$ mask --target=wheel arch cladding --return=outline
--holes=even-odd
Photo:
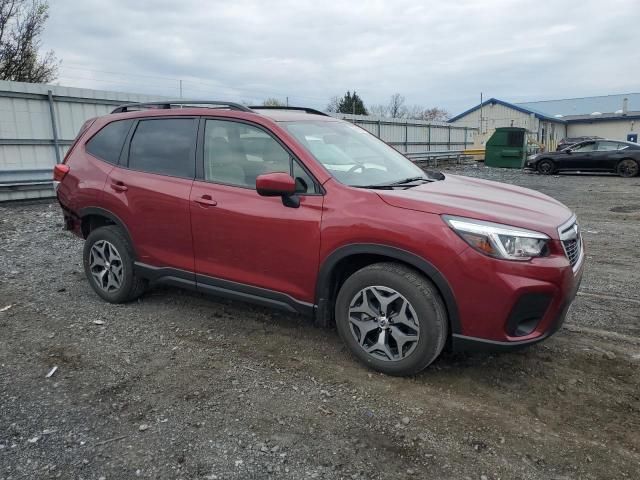
[[[316,290],[316,302],[317,306],[316,321],[321,326],[328,326],[333,320],[333,306],[341,283],[353,272],[373,263],[393,261],[407,265],[417,270],[435,285],[445,304],[451,333],[461,333],[458,309],[454,294],[447,280],[435,266],[425,259],[408,251],[395,247],[377,244],[350,244],[337,249],[327,256],[320,268]]]
[[[120,228],[134,253],[136,252],[136,248],[133,242],[128,229],[122,220],[116,215],[105,209],[97,207],[87,207],[80,210],[79,215],[81,219],[81,227],[84,238],[87,238],[91,230],[108,225],[114,225]]]

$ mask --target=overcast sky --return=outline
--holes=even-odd
[[[442,107],[455,114],[478,103],[480,93],[510,101],[525,101],[634,92],[640,91],[640,3],[636,0],[486,0],[398,1],[214,0],[50,0],[50,16],[43,38],[43,49],[53,49],[62,62],[59,81],[60,85],[178,96],[178,79],[183,79],[184,97],[258,102],[267,97],[289,98],[290,103],[325,108],[329,98],[355,88],[367,105],[388,102],[389,96],[397,91],[406,97],[407,103]]]

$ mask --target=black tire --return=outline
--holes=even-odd
[[[546,175],[550,175],[554,173],[555,173],[556,169],[555,165],[553,161],[549,159],[541,159],[537,164],[537,171],[541,174]]]
[[[136,299],[142,295],[145,289],[146,281],[135,274],[134,267],[134,263],[135,255],[132,247],[120,228],[116,226],[104,226],[91,231],[85,242],[83,253],[83,262],[86,276],[91,286],[98,295],[105,300],[111,303],[125,303]],[[97,243],[103,241],[109,242],[114,247],[121,260],[122,271],[121,276],[121,281],[119,287],[110,291],[107,291],[100,287],[99,283],[92,273],[90,265],[91,251],[92,247]]]
[[[632,159],[628,158],[627,159],[623,159],[617,164],[616,170],[617,174],[622,177],[629,178],[637,176],[640,170],[640,166],[637,161]]]
[[[335,305],[335,316],[338,333],[354,355],[363,363],[373,369],[389,375],[402,376],[413,375],[424,369],[438,357],[444,346],[447,338],[448,324],[445,306],[435,286],[425,277],[415,270],[397,263],[386,262],[371,265],[358,270],[345,281],[340,290]],[[403,296],[411,305],[417,315],[415,320],[419,327],[418,339],[412,351],[405,358],[392,361],[379,359],[364,350],[352,332],[350,325],[350,307],[352,300],[363,288],[378,286],[392,289]]]

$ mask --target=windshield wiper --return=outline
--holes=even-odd
[[[395,187],[401,187],[418,181],[431,182],[435,181],[423,176],[417,177],[411,177],[392,182],[378,184],[368,185],[351,185],[358,188],[373,189],[392,189]]]
[[[418,176],[414,177],[409,177],[404,179],[389,183],[385,184],[386,185],[393,186],[398,185],[402,185],[415,182],[421,180],[422,180],[426,182],[429,182],[434,181],[424,176]]]

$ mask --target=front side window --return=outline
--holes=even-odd
[[[152,173],[187,178],[194,178],[195,170],[195,120],[190,118],[182,119],[173,119],[152,119],[140,121],[131,140],[129,150],[129,168],[136,170]]]
[[[88,153],[105,161],[112,164],[117,164],[119,159],[122,148],[130,128],[134,120],[113,121],[105,126],[88,141],[85,148]]]
[[[341,183],[360,187],[393,183],[415,177],[424,177],[425,173],[400,153],[363,129],[349,123],[338,121],[305,121],[280,122],[282,126],[286,129]]]
[[[580,143],[573,146],[571,148],[572,151],[578,151],[583,152],[594,151],[596,147],[596,146],[595,142],[586,142],[584,143]]]
[[[291,174],[296,181],[298,193],[316,193],[316,185],[308,174],[274,138],[262,129],[244,123],[222,120],[206,120],[204,138],[204,179],[209,181],[250,188],[255,188],[256,179],[258,175],[265,173],[282,172]]]

